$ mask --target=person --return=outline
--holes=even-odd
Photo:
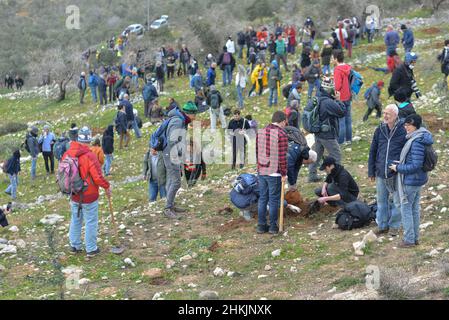
[[[206,84],[208,88],[209,87],[213,85],[215,86],[216,72],[215,68],[216,70],[217,65],[214,61],[209,68],[207,72]]]
[[[376,183],[376,192],[377,206],[376,219],[378,227],[375,233],[378,235],[388,233],[392,236],[397,236],[399,232],[401,218],[399,210],[394,206],[393,199],[393,194],[396,188],[396,174],[387,167],[395,161],[399,159],[401,151],[406,142],[406,132],[403,121],[399,119],[398,115],[399,111],[396,105],[392,104],[385,107],[383,121],[375,130],[370,147],[368,162],[368,176],[371,181]]]
[[[267,125],[264,129],[259,130],[256,140],[256,146],[257,168],[258,175],[260,196],[258,206],[258,220],[257,233],[261,234],[268,232],[274,235],[278,234],[279,228],[277,224],[278,218],[278,211],[280,206],[281,190],[281,183],[285,183],[287,174],[287,163],[288,141],[287,135],[284,130],[286,123],[286,117],[283,111],[277,111],[273,114],[271,123]],[[269,205],[269,212],[270,226],[267,225],[267,205]]]
[[[286,113],[287,121],[288,126],[294,127],[298,129],[299,129],[300,125],[300,107],[299,100],[292,100],[288,105],[286,109]]]
[[[206,57],[204,63],[204,67],[207,69],[209,69],[212,63],[216,63],[216,59],[214,57],[210,52]]]
[[[244,104],[244,89],[246,88],[247,80],[247,76],[246,71],[243,65],[239,64],[238,67],[238,71],[236,75],[236,86],[238,98],[238,107],[243,110]]]
[[[344,48],[346,48],[346,42],[348,38],[348,34],[346,28],[345,30],[343,21],[341,21],[338,23],[338,27],[335,31],[336,36],[338,40],[341,45],[341,49]]]
[[[319,95],[320,79],[321,74],[320,63],[319,59],[314,59],[311,64],[306,70],[304,76],[308,83],[308,100],[312,99],[312,95],[313,93],[315,87],[316,91],[315,95]]]
[[[78,128],[76,124],[77,123],[71,123],[70,129],[69,129],[68,133],[70,142],[73,141],[77,141],[77,137],[79,129]]]
[[[227,124],[222,105],[223,99],[220,92],[216,89],[216,87],[212,85],[209,92],[207,96],[207,103],[210,107],[209,111],[210,111],[211,126],[211,130],[216,130],[217,118],[219,118],[221,123],[222,128],[225,129]]]
[[[238,163],[241,169],[244,167],[245,161],[246,146],[247,144],[245,136],[245,132],[250,129],[250,124],[246,119],[241,117],[241,113],[240,110],[235,110],[233,119],[229,123],[228,128],[228,133],[230,137],[232,146],[232,170],[235,170],[237,162],[237,154],[239,154],[239,159]]]
[[[10,181],[9,185],[5,191],[6,194],[10,195],[13,200],[17,198],[18,176],[19,172],[21,171],[20,158],[21,157],[20,150],[15,150],[12,156],[7,160],[6,165],[4,169],[4,172],[9,175],[8,176]]]
[[[89,145],[92,141],[90,128],[84,127],[79,130],[77,141],[72,142],[69,149],[63,157],[63,162],[67,157],[78,158],[79,172],[80,176],[87,185],[87,189],[81,194],[75,194],[71,196],[70,207],[71,205],[71,219],[69,231],[69,241],[71,253],[78,253],[82,252],[81,232],[83,219],[85,223],[85,246],[87,257],[92,257],[98,254],[100,250],[97,245],[98,219],[98,209],[99,187],[105,188],[106,196],[111,197],[111,191],[109,182],[103,177],[100,165],[96,156],[90,150]]]
[[[303,47],[303,49],[301,55],[301,61],[300,65],[302,70],[303,75],[305,72],[307,67],[308,68],[311,64],[311,58],[310,60],[311,52],[311,48],[307,46],[308,47]]]
[[[396,51],[390,51],[390,52],[387,58],[387,67],[385,68],[372,67],[368,67],[372,69],[379,72],[383,72],[386,74],[391,73],[395,72],[394,71],[402,62],[399,56]]]
[[[248,97],[252,96],[251,95],[254,90],[258,91],[258,95],[261,96],[263,91],[263,88],[268,85],[268,72],[265,63],[261,62],[263,63],[258,64],[255,68],[251,74],[251,79],[252,87],[248,94]]]
[[[166,183],[166,171],[165,167],[162,153],[150,148],[145,154],[143,162],[143,180],[148,182],[148,196],[149,202],[153,202],[157,200],[158,193],[160,195],[160,199],[166,198],[166,191],[165,187]]]
[[[200,113],[204,112],[209,109],[209,106],[207,104],[206,98],[203,90],[197,90],[196,93],[194,102],[198,109],[198,113]]]
[[[123,96],[125,93],[129,95],[130,93],[129,89],[130,89],[131,78],[128,76],[125,77],[120,79],[116,82],[116,83],[114,87],[114,91],[117,98],[120,100],[120,96]]]
[[[90,148],[92,152],[96,155],[101,167],[103,167],[105,160],[105,156],[102,148],[100,139],[99,138],[95,138],[92,143],[92,145]]]
[[[268,50],[270,54],[269,61],[273,61],[276,57],[276,39],[274,35],[275,34],[270,33],[269,39],[268,42]]]
[[[179,107],[172,105],[168,113],[168,123],[166,131],[166,135],[168,142],[162,152],[167,178],[166,189],[167,193],[166,204],[164,211],[165,216],[172,219],[178,219],[179,217],[177,213],[182,213],[187,211],[185,209],[175,206],[175,200],[177,191],[181,188],[181,167],[182,159],[184,159],[185,151],[184,147],[186,139],[186,125],[185,123],[186,119],[181,116]]]
[[[116,101],[116,96],[114,90],[115,83],[117,82],[118,78],[118,77],[115,72],[116,71],[112,71],[107,75],[106,82],[109,89],[109,102],[112,103],[114,102],[112,101]]]
[[[373,10],[372,13],[366,17],[365,23],[368,36],[368,43],[372,43],[374,39],[376,33],[377,25],[377,20]]]
[[[239,31],[237,34],[237,38],[238,52],[238,58],[241,59],[243,58],[243,50],[245,46],[246,42],[245,34],[243,31]]]
[[[123,104],[119,104],[118,109],[118,111],[115,120],[115,125],[117,133],[120,135],[120,147],[118,148],[122,149],[123,143],[124,139],[125,141],[125,148],[128,147],[128,143],[130,142],[130,135],[128,129],[127,115],[125,111],[125,107]]]
[[[290,25],[287,29],[288,44],[287,48],[287,52],[293,55],[294,53],[295,55],[296,41],[296,29],[294,25]]]
[[[132,71],[131,80],[134,86],[134,90],[137,92],[139,88],[139,81],[138,68],[136,66],[132,66]]]
[[[31,178],[33,181],[36,177],[36,174],[37,158],[40,152],[39,146],[38,139],[37,139],[39,131],[37,127],[33,126],[32,126],[26,136],[25,147],[25,148],[29,153],[31,157]]]
[[[345,108],[345,116],[338,121],[340,121],[339,144],[348,143],[352,143],[352,126],[351,103],[351,90],[349,81],[349,77],[352,67],[344,62],[344,54],[341,50],[336,57],[336,66],[334,70],[335,91],[339,93],[339,100],[344,104]]]
[[[142,90],[142,95],[144,102],[144,115],[146,118],[150,118],[151,108],[152,110],[154,100],[158,98],[160,96],[159,95],[154,85],[154,78],[150,78],[152,79],[147,79],[147,81],[143,89]]]
[[[341,160],[341,154],[340,147],[337,140],[339,135],[339,119],[343,118],[345,113],[345,108],[344,104],[334,97],[335,91],[334,83],[331,78],[326,77],[321,81],[320,96],[316,98],[317,100],[319,111],[319,118],[321,125],[321,129],[319,133],[314,134],[315,142],[312,148],[317,154],[318,161],[309,165],[309,182],[318,182],[322,180],[317,175],[317,169],[325,151],[339,163]],[[314,103],[311,99],[309,103]]]
[[[10,214],[12,211],[12,207],[11,209],[12,204],[11,203],[7,203],[9,204],[4,208],[1,208],[0,206],[0,224],[2,227],[6,227],[10,224],[9,223],[7,219],[6,215]]]
[[[395,193],[394,201],[397,208],[401,209],[402,225],[404,234],[402,243],[398,246],[401,248],[408,248],[413,247],[419,244],[420,210],[420,199],[422,186],[428,182],[428,174],[423,168],[425,159],[426,147],[431,146],[433,142],[432,134],[422,126],[422,117],[416,114],[408,116],[404,121],[404,125],[407,133],[406,136],[407,141],[402,149],[398,163],[393,163],[388,167],[397,173],[397,189]]]
[[[223,72],[223,86],[230,85],[232,82],[232,73],[235,66],[235,60],[233,56],[230,52],[227,52],[227,48],[228,47],[224,46],[223,51],[220,55],[217,62]]]
[[[312,45],[312,31],[310,27],[309,26],[305,26],[307,27],[304,27],[302,35],[302,44],[303,48],[306,47],[311,47]]]
[[[388,91],[390,97],[395,95],[396,91],[403,90],[408,100],[410,100],[413,93],[415,93],[416,98],[421,97],[421,93],[418,87],[415,79],[413,70],[414,70],[416,63],[418,59],[418,55],[413,52],[406,53],[404,63],[397,67],[392,76],[390,82],[389,86]]]
[[[380,80],[369,88],[367,94],[365,95],[367,106],[367,111],[363,117],[363,122],[367,121],[373,110],[375,109],[377,113],[376,112],[376,117],[379,118],[381,117],[382,109],[382,104],[380,100],[380,98],[381,92],[384,86],[384,82]]]
[[[303,164],[305,165],[313,163],[317,161],[317,156],[316,152],[312,150],[308,147],[307,142],[303,134],[298,128],[290,126],[286,126],[285,129],[288,139],[287,167],[287,178],[289,186],[289,190],[297,190],[297,181],[299,174],[300,169]]]
[[[292,83],[294,83],[299,82],[303,80],[302,73],[301,69],[297,66],[299,65],[295,63],[294,65],[293,63],[292,79]]]
[[[80,94],[80,104],[84,104],[84,99],[85,93],[87,86],[85,75],[85,72],[81,72],[80,78],[78,82],[78,87]]]
[[[268,72],[268,87],[270,91],[268,103],[269,108],[270,107],[274,104],[277,107],[280,84],[281,79],[282,81],[282,75],[277,61],[273,60],[271,63],[271,66]]]
[[[183,75],[187,75],[187,67],[190,62],[191,56],[191,55],[188,49],[185,44],[182,44],[181,50],[179,54],[180,60],[180,64],[178,70],[178,76],[182,75],[180,74],[182,73]]]
[[[408,27],[404,24],[401,25],[401,30],[403,34],[403,37],[401,41],[402,44],[406,53],[409,52],[411,52],[414,46],[414,35],[412,30],[408,28],[406,28]]]
[[[441,72],[442,72],[444,76],[444,80],[446,84],[447,85],[448,85],[448,81],[447,80],[449,76],[449,39],[446,39],[444,43],[444,47],[441,54],[437,57],[439,62],[441,63]]]
[[[192,55],[190,58],[189,64],[187,68],[187,70],[189,77],[189,83],[191,86],[192,82],[192,78],[196,75],[198,70],[199,70],[199,66],[197,61],[196,60]]]
[[[253,71],[257,63],[257,55],[254,48],[252,46],[249,50],[248,56],[247,59],[247,64],[251,66],[250,67],[251,72]],[[262,61],[261,59],[260,61]]]
[[[175,54],[174,49],[170,47],[168,50],[167,56],[166,57],[167,75],[167,79],[174,78],[175,67],[177,58]]]
[[[332,47],[329,42],[329,40],[324,40],[324,45],[321,53],[322,71],[324,75],[326,75],[330,74],[331,70],[330,69],[330,64],[333,51]]]
[[[88,83],[90,90],[91,90],[92,100],[95,104],[97,101],[97,96],[98,80],[97,75],[93,72],[95,71],[90,71],[90,73]]]
[[[386,55],[388,56],[390,52],[394,51],[398,48],[397,47],[400,42],[400,37],[398,32],[394,30],[392,25],[388,25],[386,31],[385,37],[384,38],[384,42],[386,46]]]
[[[155,74],[159,92],[163,92],[164,90],[165,76],[164,67],[161,61],[157,61],[155,67]]]
[[[128,94],[124,94],[123,99],[120,103],[121,104],[125,106],[125,111],[127,116],[128,128],[129,129],[133,128],[134,131],[137,138],[140,139],[142,136],[138,125],[136,116],[135,115],[134,108],[132,104],[129,100],[129,98]]]
[[[52,131],[51,133],[50,131],[50,127],[48,125],[44,125],[43,130],[43,134],[39,137],[38,142],[42,147],[42,152],[45,163],[45,167],[46,169],[47,175],[52,174],[54,174],[54,159],[53,148],[55,141],[56,143],[56,138]],[[49,160],[50,162],[50,167],[49,164]]]
[[[101,144],[103,152],[105,159],[103,169],[104,176],[109,176],[110,174],[113,159],[114,147],[114,138],[113,125],[109,125],[105,131],[104,132],[102,138],[102,142]]]
[[[287,65],[286,48],[285,42],[281,35],[278,35],[276,42],[276,60],[279,67],[280,69],[280,61],[281,59],[283,63],[286,71],[289,72],[289,69]]]
[[[194,90],[196,92],[203,89],[203,79],[201,74],[201,70],[198,68],[195,73],[190,82],[190,85]]]
[[[229,36],[227,41],[226,44],[227,52],[228,52],[233,55],[235,54],[235,44],[233,40],[232,41],[232,36]]]
[[[24,84],[24,82],[22,78],[18,75],[16,75],[16,77],[14,81],[15,81],[16,89],[18,90],[22,90],[22,88]]]
[[[348,52],[348,57],[351,58],[352,58],[352,52],[353,44],[356,40],[357,32],[354,25],[351,23],[349,27],[348,36],[346,43]]]
[[[400,119],[404,119],[408,116],[412,114],[416,114],[416,111],[413,105],[407,97],[406,92],[405,90],[401,89],[397,90],[394,96],[397,106],[399,110],[399,115],[398,115]]]
[[[327,175],[326,179],[322,187],[315,189],[315,194],[319,197],[318,202],[322,205],[327,203],[332,206],[343,206],[346,204],[357,200],[359,192],[359,187],[349,172],[332,157],[325,157],[320,168],[321,171],[325,171]]]
[[[98,79],[98,88],[100,99],[100,105],[102,106],[107,104],[107,85],[106,83],[104,74],[101,74]]]
[[[301,100],[302,84],[300,81],[292,83],[291,90],[288,96],[287,101],[287,106],[292,106],[293,101],[297,101],[297,108],[299,111],[299,105]]]

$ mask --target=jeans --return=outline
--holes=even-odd
[[[404,234],[403,241],[409,244],[415,244],[415,242],[419,240],[420,213],[420,193],[423,186],[416,186],[404,185],[404,192],[407,197],[408,203],[401,205],[398,192],[395,193],[394,201],[397,208],[401,208],[402,223]]]
[[[92,100],[95,104],[97,101],[97,87],[95,86],[90,86],[91,93],[92,97]]]
[[[85,93],[86,90],[79,90],[80,94],[80,104],[83,104],[84,103],[84,99]]]
[[[113,159],[113,154],[105,154],[105,162],[103,168],[104,175],[107,176],[109,175]]]
[[[243,55],[243,50],[245,45],[238,45],[238,58],[241,59],[242,59]]]
[[[232,81],[232,66],[230,65],[225,65],[223,72],[223,86],[230,85]]]
[[[323,74],[330,74],[331,70],[330,69],[330,65],[323,65],[323,66],[322,70]]]
[[[222,129],[226,129],[227,128],[226,119],[224,114],[223,107],[218,108],[220,109],[213,109],[211,108],[209,109],[210,113],[211,125],[211,129],[214,130],[216,129],[217,121],[217,116],[220,120]]]
[[[376,177],[377,208],[376,218],[376,222],[380,230],[393,229],[399,229],[401,225],[401,216],[399,210],[395,207],[393,197],[393,190],[389,190],[389,189],[384,178]]]
[[[237,90],[238,98],[239,108],[242,109],[243,109],[243,98],[244,100],[243,96],[243,92],[244,88],[243,88],[239,85],[237,85]]]
[[[109,85],[109,100],[111,103],[116,100],[114,89],[114,85]]]
[[[32,158],[31,163],[31,177],[33,180],[36,176],[36,172],[37,160],[37,156],[34,158]]]
[[[315,142],[312,148],[317,154],[317,161],[309,165],[309,178],[313,178],[317,176],[317,169],[320,165],[325,149],[329,155],[335,159],[338,164],[341,160],[341,154],[340,147],[336,139],[327,140],[319,138],[315,135]]]
[[[98,221],[98,201],[86,204],[82,204],[80,214],[78,217],[78,210],[79,204],[71,201],[71,220],[69,233],[69,237],[70,245],[76,249],[80,250],[82,245],[81,238],[81,233],[83,218],[85,225],[85,244],[86,252],[92,252],[97,250],[97,243]]]
[[[174,207],[174,202],[177,191],[181,188],[181,168],[180,164],[175,163],[171,160],[170,153],[170,149],[168,146],[163,152],[163,156],[164,164],[166,168],[166,174],[167,178],[166,189],[167,196],[166,205],[166,209],[170,209],[170,208]]]
[[[5,192],[10,194],[12,198],[12,199],[16,199],[18,182],[18,178],[16,174],[13,175],[9,174],[8,175],[10,180],[10,184],[5,191]]]
[[[158,193],[160,194],[160,198],[162,199],[166,197],[166,192],[165,185],[161,185],[160,187],[157,180],[150,180],[149,183],[148,196],[149,194],[149,201],[152,202],[156,201]]]
[[[276,54],[276,60],[278,64],[278,65],[280,69],[280,61],[281,59],[283,63],[286,71],[288,72],[289,70],[287,64],[286,55],[284,54],[282,55]]]
[[[107,96],[107,92],[105,87],[103,91],[103,89],[99,90],[100,100],[100,105],[106,105],[108,101]]]
[[[270,230],[273,230],[277,228],[278,215],[278,211],[280,206],[281,190],[281,185],[282,181],[280,175],[279,177],[275,177],[259,175],[258,177],[259,181],[259,186],[260,196],[258,204],[258,225],[262,226],[266,226],[267,224],[266,214],[267,210],[267,204],[269,207]]]
[[[137,91],[139,87],[138,77],[137,75],[132,77],[132,82],[134,86],[136,91]]]
[[[277,87],[275,88],[270,88],[269,95],[269,99],[268,104],[270,108],[273,105],[271,104],[277,105],[278,101],[278,91]]]
[[[351,101],[345,101],[347,102],[342,102],[346,105],[345,115],[343,118],[339,118],[339,137],[338,141],[340,145],[341,144],[345,142],[345,141],[352,142],[352,124],[351,105]]]
[[[320,86],[320,79],[317,79],[313,82],[308,82],[308,97],[311,98],[313,93],[314,88],[316,88],[316,96],[319,96]]]
[[[136,117],[132,123],[132,126],[136,135],[136,136],[138,139],[141,138],[141,133],[137,123],[137,120]]]

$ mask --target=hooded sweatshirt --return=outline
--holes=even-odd
[[[105,131],[104,131],[102,139],[102,146],[104,154],[108,155],[113,154],[114,150],[114,140],[113,125],[109,125]]]
[[[109,182],[103,177],[101,167],[96,155],[92,153],[88,145],[82,144],[75,141],[71,143],[70,148],[64,155],[62,159],[63,161],[67,156],[78,157],[80,174],[81,178],[86,182],[88,186],[86,190],[83,194],[83,199],[82,203],[92,203],[99,199],[99,186],[107,190],[110,186]],[[71,201],[78,203],[80,202],[80,195],[71,195]]]
[[[8,159],[6,167],[4,169],[6,173],[12,175],[16,175],[21,171],[20,160],[20,152],[21,151],[17,150],[13,153],[13,156],[9,159]]]
[[[349,77],[351,69],[351,66],[347,64],[340,64],[335,67],[334,74],[335,90],[336,92],[340,92],[340,101],[344,102],[352,100],[351,99],[351,94],[349,81]]]
[[[278,64],[276,60],[275,59],[272,63],[272,65],[268,73],[268,87],[271,89],[276,89],[278,81],[282,80],[282,75],[280,70],[278,66]]]

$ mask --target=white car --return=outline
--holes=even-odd
[[[168,20],[169,16],[167,15],[163,15],[159,18],[161,19],[166,20]]]
[[[122,33],[122,36],[126,36],[128,34],[133,33],[137,35],[141,35],[143,34],[145,29],[143,25],[139,24],[131,24],[133,25],[129,25]]]
[[[159,29],[167,26],[168,24],[167,20],[163,19],[157,19],[159,20],[155,20],[150,26],[151,29]]]

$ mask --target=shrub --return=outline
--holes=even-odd
[[[19,123],[14,122],[10,123],[2,124],[0,126],[0,136],[1,136],[22,131],[27,129],[27,125],[22,123]]]

